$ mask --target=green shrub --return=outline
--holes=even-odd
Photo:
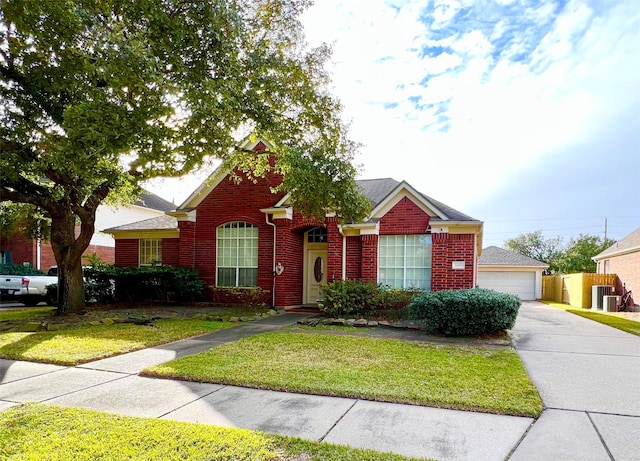
[[[398,311],[406,307],[409,303],[421,291],[410,289],[396,289],[370,282],[351,280],[339,280],[322,287],[322,306],[325,313],[330,316],[335,317],[358,316],[363,317],[372,315],[377,311]]]
[[[21,264],[0,264],[0,275],[19,275],[23,276],[34,275],[44,275],[44,272],[34,267],[29,264],[25,265]]]
[[[265,290],[258,286],[254,287],[220,287],[210,286],[209,289],[211,293],[213,302],[218,305],[238,305],[250,307],[264,306],[272,304],[271,291]]]
[[[351,280],[339,280],[322,287],[322,306],[325,313],[331,317],[362,316],[367,316],[372,314],[378,306],[379,296],[379,288],[377,284],[373,282],[366,282]]]
[[[414,299],[408,307],[409,319],[422,321],[427,329],[448,335],[470,335],[494,332],[512,328],[515,322],[521,302],[517,296],[500,293],[490,290],[476,288],[465,290],[448,290],[433,292],[426,292]]]
[[[400,310],[408,306],[415,297],[422,293],[422,290],[416,289],[405,289],[393,288],[384,285],[379,286],[378,295],[378,310]]]

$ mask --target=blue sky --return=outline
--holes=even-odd
[[[345,119],[351,121],[351,136],[365,145],[356,160],[362,167],[361,178],[391,177],[409,182],[416,189],[485,222],[484,246],[497,245],[524,232],[542,230],[546,237],[562,236],[565,242],[581,233],[603,235],[606,217],[609,237],[619,239],[640,226],[640,188],[636,180],[640,167],[640,4],[635,0],[318,0],[303,17],[309,43],[328,42],[335,49],[329,68],[333,77],[333,93],[343,101]],[[181,202],[183,196],[166,197],[166,190],[158,195]]]

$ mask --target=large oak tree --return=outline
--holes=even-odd
[[[269,141],[276,159],[275,169],[284,176],[283,186],[298,209],[317,216],[330,208],[344,219],[362,218],[368,204],[356,188],[353,154],[357,146],[347,137],[338,102],[328,91],[329,80],[324,65],[331,52],[325,45],[310,50],[305,43],[299,16],[310,2],[299,0],[0,0],[0,201],[35,206],[52,219],[50,239],[59,268],[60,314],[84,310],[81,258],[93,235],[96,208],[105,201],[135,197],[139,182],[161,176],[179,176],[199,168],[213,157],[257,175],[264,174],[269,164],[257,154],[244,151],[238,144],[241,133],[257,133]]]

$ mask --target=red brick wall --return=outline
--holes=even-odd
[[[184,267],[195,267],[195,229],[196,223],[189,221],[182,221],[178,223],[179,231],[179,246],[180,248],[177,265]]]
[[[8,237],[0,237],[0,250],[5,251],[11,251],[11,260],[13,264],[17,264],[28,263],[35,267],[37,266],[35,241],[26,239],[20,234],[16,233]]]
[[[8,238],[4,236],[0,241],[0,250],[5,251],[11,251],[12,255],[12,263],[16,264],[29,263],[34,267],[38,267],[38,261],[37,240],[26,239],[21,234],[15,234]],[[57,265],[55,257],[50,243],[42,241],[40,245],[40,268],[45,272],[52,266]],[[104,261],[111,264],[115,261],[115,248],[95,245],[89,245],[87,249],[84,251],[84,255],[91,255],[94,253]],[[83,259],[83,263],[86,263],[86,259]]]
[[[377,282],[378,256],[378,235],[361,235],[361,279],[364,281],[368,281]]]
[[[139,259],[139,239],[120,239],[116,241],[115,264],[118,267],[138,267]]]
[[[296,232],[291,229],[292,225],[292,221],[285,219],[274,219],[277,227],[276,247],[277,261],[281,263],[284,267],[284,272],[275,278],[275,306],[290,306],[302,304],[303,290],[303,263],[304,233],[301,231]],[[272,257],[272,252],[268,255]]]
[[[346,253],[347,257],[346,268],[346,279],[355,280],[362,278],[362,267],[361,263],[362,257],[362,244],[361,237],[347,237],[346,242]]]
[[[451,289],[459,289],[474,288],[473,270],[474,266],[474,249],[475,243],[473,234],[432,234],[432,274],[431,287],[432,291]],[[452,262],[465,260],[465,269],[461,270],[456,270],[452,269]]]
[[[275,194],[271,193],[271,188],[279,184],[281,177],[270,173],[266,179],[258,179],[255,184],[238,173],[242,180],[239,184],[226,178],[215,188],[214,192],[205,197],[197,207],[194,234],[194,264],[201,276],[207,284],[214,285],[216,280],[216,246],[217,228],[221,225],[234,221],[242,221],[250,223],[258,227],[259,242],[260,248],[258,264],[258,286],[269,291],[272,287],[273,259],[273,228],[266,223],[265,216],[259,209],[271,207],[282,197],[283,193]],[[181,227],[181,239],[183,238]]]
[[[338,229],[338,220],[334,217],[330,217],[326,219],[327,223],[327,282],[329,283],[333,281],[342,279],[343,236]]]
[[[179,239],[175,238],[167,238],[162,240],[162,264],[165,265],[175,266],[179,266]]]
[[[640,252],[636,252],[608,258],[609,262],[609,268],[608,273],[616,274],[623,284],[624,283],[627,290],[632,290],[634,293],[634,302],[640,302]],[[599,262],[599,273],[604,273],[605,259]]]
[[[395,206],[380,219],[380,235],[425,234],[431,217],[422,210],[412,201],[408,197],[403,197]]]

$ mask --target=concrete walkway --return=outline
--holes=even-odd
[[[640,460],[640,337],[586,319],[539,303],[524,303],[520,310],[516,325],[512,332],[513,344],[520,355],[531,378],[539,391],[546,409],[514,452],[510,460]]]
[[[249,389],[239,387],[145,378],[136,375],[144,368],[252,335],[275,330],[297,321],[299,313],[273,317],[185,340],[75,367],[69,367],[0,360],[0,410],[28,401],[106,411],[121,414],[239,427],[417,457],[444,460],[503,460],[511,456],[515,460],[581,459],[616,460],[637,459],[640,452],[640,393],[637,388],[640,378],[640,338],[537,303],[524,303],[513,331],[514,343],[542,397],[547,409],[536,423],[531,419],[339,398]]]

